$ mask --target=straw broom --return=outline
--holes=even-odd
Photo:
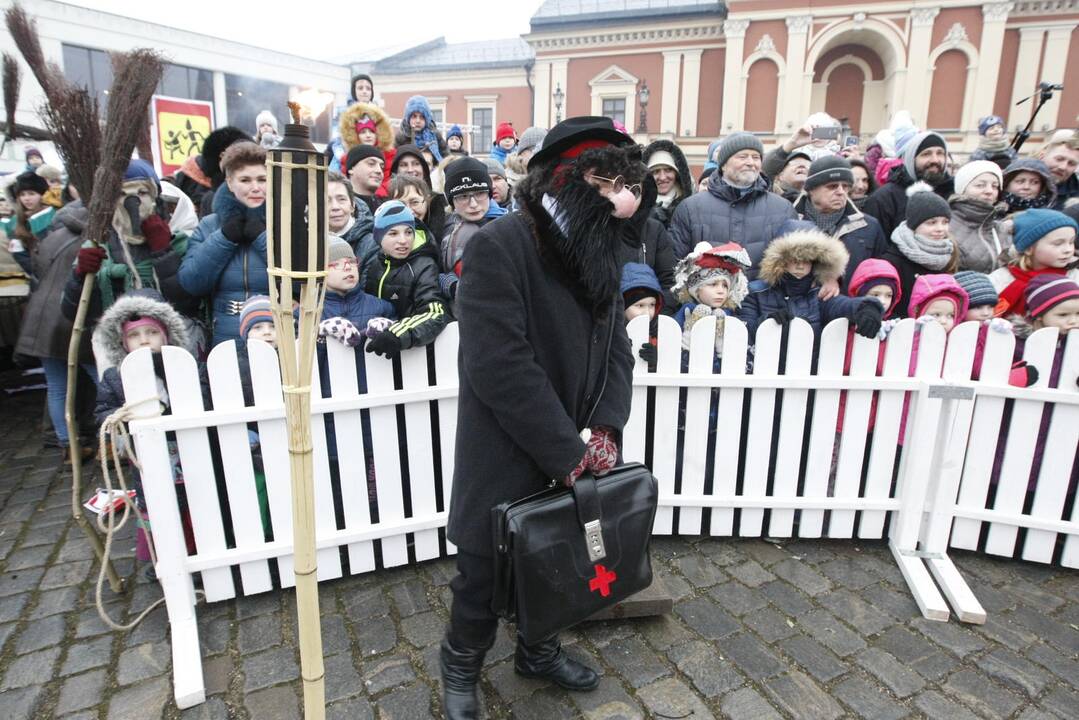
[[[325,257],[317,257],[319,224],[312,205],[308,226],[306,272],[292,269],[300,260],[292,257],[292,168],[296,167],[298,153],[283,152],[281,161],[275,160],[275,151],[267,154],[268,177],[274,178],[274,165],[283,166],[280,198],[275,197],[276,181],[272,180],[266,203],[267,233],[267,258],[270,275],[269,290],[277,335],[288,431],[292,497],[295,585],[305,719],[322,720],[325,716],[324,667],[320,624],[314,515],[313,470],[311,429],[311,379],[317,330],[324,298]],[[307,197],[313,198],[326,189],[317,187],[318,178],[326,176],[315,172],[316,165],[309,163]],[[298,282],[300,286],[298,343],[293,341],[293,311],[294,288]],[[274,250],[276,214],[280,212],[281,248]],[[301,110],[298,104],[289,102],[294,125],[301,124]],[[279,198],[282,207],[273,207]],[[282,260],[277,268],[277,256]]]
[[[21,82],[21,71],[14,56],[4,51],[2,58],[3,65],[2,74],[3,93],[6,115],[5,141],[0,146],[1,153],[8,142],[16,140],[18,135],[18,128],[16,122],[16,113]]]

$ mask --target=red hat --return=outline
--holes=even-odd
[[[509,138],[516,140],[517,136],[512,124],[508,122],[504,122],[497,125],[496,138],[496,143],[500,142],[504,139]]]

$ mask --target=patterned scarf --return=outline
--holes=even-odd
[[[892,240],[904,256],[913,262],[931,270],[939,272],[944,270],[950,263],[953,257],[954,243],[950,237],[940,241],[934,241],[913,232],[904,221],[893,231]]]
[[[811,221],[823,232],[831,236],[835,236],[845,217],[845,207],[837,211],[829,213],[825,213],[817,210],[811,201],[807,199],[805,206],[804,213],[807,219]]]
[[[1004,191],[1001,196],[1001,199],[1008,204],[1009,213],[1012,213],[1033,208],[1044,208],[1049,205],[1052,195],[1049,191],[1044,191],[1034,198],[1026,199],[1020,197],[1008,191]]]

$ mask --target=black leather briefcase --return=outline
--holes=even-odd
[[[492,509],[496,557],[494,598],[491,606],[495,613],[515,623],[526,643],[535,643],[573,625],[649,586],[652,580],[649,546],[658,499],[658,484],[648,469],[639,464],[626,464],[597,479],[587,473],[578,479],[573,488],[555,487],[514,502],[500,505]]]

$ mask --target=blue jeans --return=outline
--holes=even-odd
[[[47,386],[47,407],[54,430],[60,443],[66,446],[68,442],[68,432],[65,420],[65,406],[67,390],[67,360],[56,358],[41,358],[41,364],[45,375]],[[97,385],[98,379],[96,368],[93,363],[84,363],[79,366]]]

